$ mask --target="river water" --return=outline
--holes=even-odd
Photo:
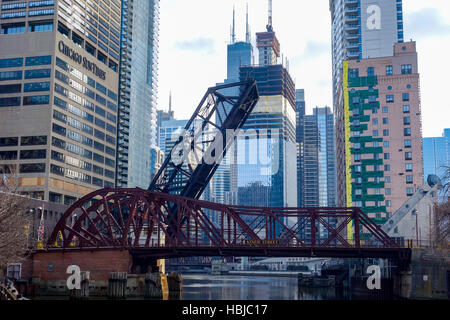
[[[244,276],[222,275],[196,274],[183,274],[183,290],[180,298],[183,300],[349,300],[341,290],[333,288],[298,288],[297,278],[264,276]]]

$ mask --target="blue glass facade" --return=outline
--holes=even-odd
[[[235,180],[236,175],[231,174],[234,168],[232,164],[236,162],[236,152],[235,154],[236,147],[232,146],[227,153],[210,183],[210,199],[214,202],[232,204],[236,204],[236,197],[232,194],[236,195],[235,182],[233,184],[233,179]],[[227,77],[223,84],[238,82],[240,81],[239,72],[241,66],[250,66],[253,62],[253,47],[251,43],[245,42],[238,42],[227,45]],[[238,88],[230,88],[222,90],[223,94],[239,96]],[[229,107],[231,110],[231,104]]]
[[[152,168],[151,153],[157,142],[157,112],[156,108],[157,100],[157,74],[158,52],[159,16],[159,0],[139,1],[124,0],[122,4],[122,29],[121,50],[122,62],[120,68],[120,100],[118,144],[117,175],[116,183],[118,187],[135,187],[146,188],[150,185]]]
[[[436,175],[442,179],[444,178],[445,174],[445,166],[450,166],[450,129],[445,129],[442,137],[423,138],[423,143],[424,179],[426,183],[428,175]]]

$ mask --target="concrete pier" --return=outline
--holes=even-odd
[[[127,281],[127,273],[125,272],[113,272],[115,273],[111,273],[109,278],[108,285],[108,294],[107,292],[108,299],[125,299],[126,297]]]

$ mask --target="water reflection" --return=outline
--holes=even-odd
[[[277,277],[245,276],[236,276],[222,275],[222,276],[202,274],[200,275],[187,274],[183,276],[183,291],[180,296],[184,300],[341,300],[346,299],[345,295],[334,288],[298,288],[297,282],[296,278]]]

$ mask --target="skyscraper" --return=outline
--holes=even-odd
[[[115,172],[118,99],[121,1],[113,0],[97,4],[91,1],[79,0],[68,5],[66,1],[25,1],[1,1],[0,72],[0,159],[0,169],[4,171],[7,166],[17,170],[19,177],[20,192],[33,197],[70,205],[79,198],[99,188],[114,186]]]
[[[374,1],[364,0],[330,0],[330,5],[332,28],[333,104],[333,108],[336,119],[342,119],[344,115],[343,66],[344,61],[392,56],[392,50],[395,43],[400,43],[404,41],[403,28],[403,13],[402,0],[378,0]],[[344,196],[346,192],[345,180],[344,145],[337,143],[337,152],[338,192],[340,196],[339,204],[343,206],[347,205]],[[337,126],[336,130],[338,135],[343,133],[345,128]],[[344,123],[340,121],[338,125]]]
[[[118,187],[134,187],[147,188],[151,181],[151,150],[157,143],[157,112],[156,108],[158,89],[157,77],[158,71],[159,0],[139,1],[123,0],[122,13],[123,11],[122,26],[120,80],[120,99],[118,141],[117,170],[117,176],[116,183]]]
[[[304,121],[303,159],[302,168],[302,186],[302,202],[304,207],[336,207],[336,165],[335,142],[334,117],[329,107],[323,108],[314,108],[312,115],[306,115]],[[302,237],[309,239],[311,230],[310,223],[306,222],[306,225]],[[319,235],[322,239],[328,237],[328,231],[322,226],[320,226]],[[335,226],[337,219],[326,218],[330,225]]]
[[[245,41],[236,41],[235,16],[235,10],[233,10],[233,22],[231,38],[231,42],[227,47],[227,77],[222,85],[241,81],[239,80],[239,71],[241,66],[247,66],[252,65],[254,60],[253,55],[253,48],[250,37],[250,29],[248,21],[248,8],[247,6],[246,21],[246,32]],[[213,202],[231,204],[234,202],[232,194],[236,192],[235,182],[234,182],[236,175],[231,172],[235,172],[236,152],[235,148],[231,147],[222,161],[221,165],[219,166],[210,182],[211,192],[211,198]],[[223,94],[239,96],[239,88],[235,87],[235,88],[224,89]]]
[[[304,156],[303,171],[304,187],[303,202],[305,207],[336,207],[336,166],[335,143],[334,117],[329,107],[323,108],[314,108],[313,115],[306,115],[304,123]]]
[[[343,68],[344,80],[344,116],[336,119],[337,127],[344,129],[336,134],[337,145],[344,149],[344,155],[337,153],[337,157],[345,159],[345,178],[343,184],[346,188],[345,198],[347,206],[359,207],[378,223],[382,224],[408,200],[423,183],[422,136],[420,93],[417,52],[415,42],[395,44],[393,55],[387,57],[346,61]]]
[[[237,182],[238,194],[250,194],[252,189],[254,194],[260,194],[259,202],[254,196],[244,199],[240,196],[239,205],[286,207],[297,207],[297,162],[296,133],[295,129],[296,121],[295,85],[287,69],[272,57],[279,57],[279,44],[274,33],[271,21],[271,7],[269,3],[269,22],[267,26],[267,32],[257,33],[257,43],[260,59],[258,66],[244,66],[240,68],[240,77],[241,81],[251,78],[256,80],[260,96],[260,100],[243,127],[244,132],[238,137],[237,149]],[[271,59],[265,59],[270,55]],[[277,228],[277,232],[281,231]]]
[[[423,138],[423,156],[424,178],[425,183],[429,175],[435,175],[442,179],[444,184],[449,181],[445,181],[446,167],[450,167],[450,129],[444,129],[443,137],[437,137]]]
[[[305,94],[304,89],[297,89],[296,92],[296,133],[297,155],[297,199],[298,207],[304,207],[304,200],[303,193],[304,195],[303,173],[304,151],[304,132],[305,110],[306,106],[305,101]]]

